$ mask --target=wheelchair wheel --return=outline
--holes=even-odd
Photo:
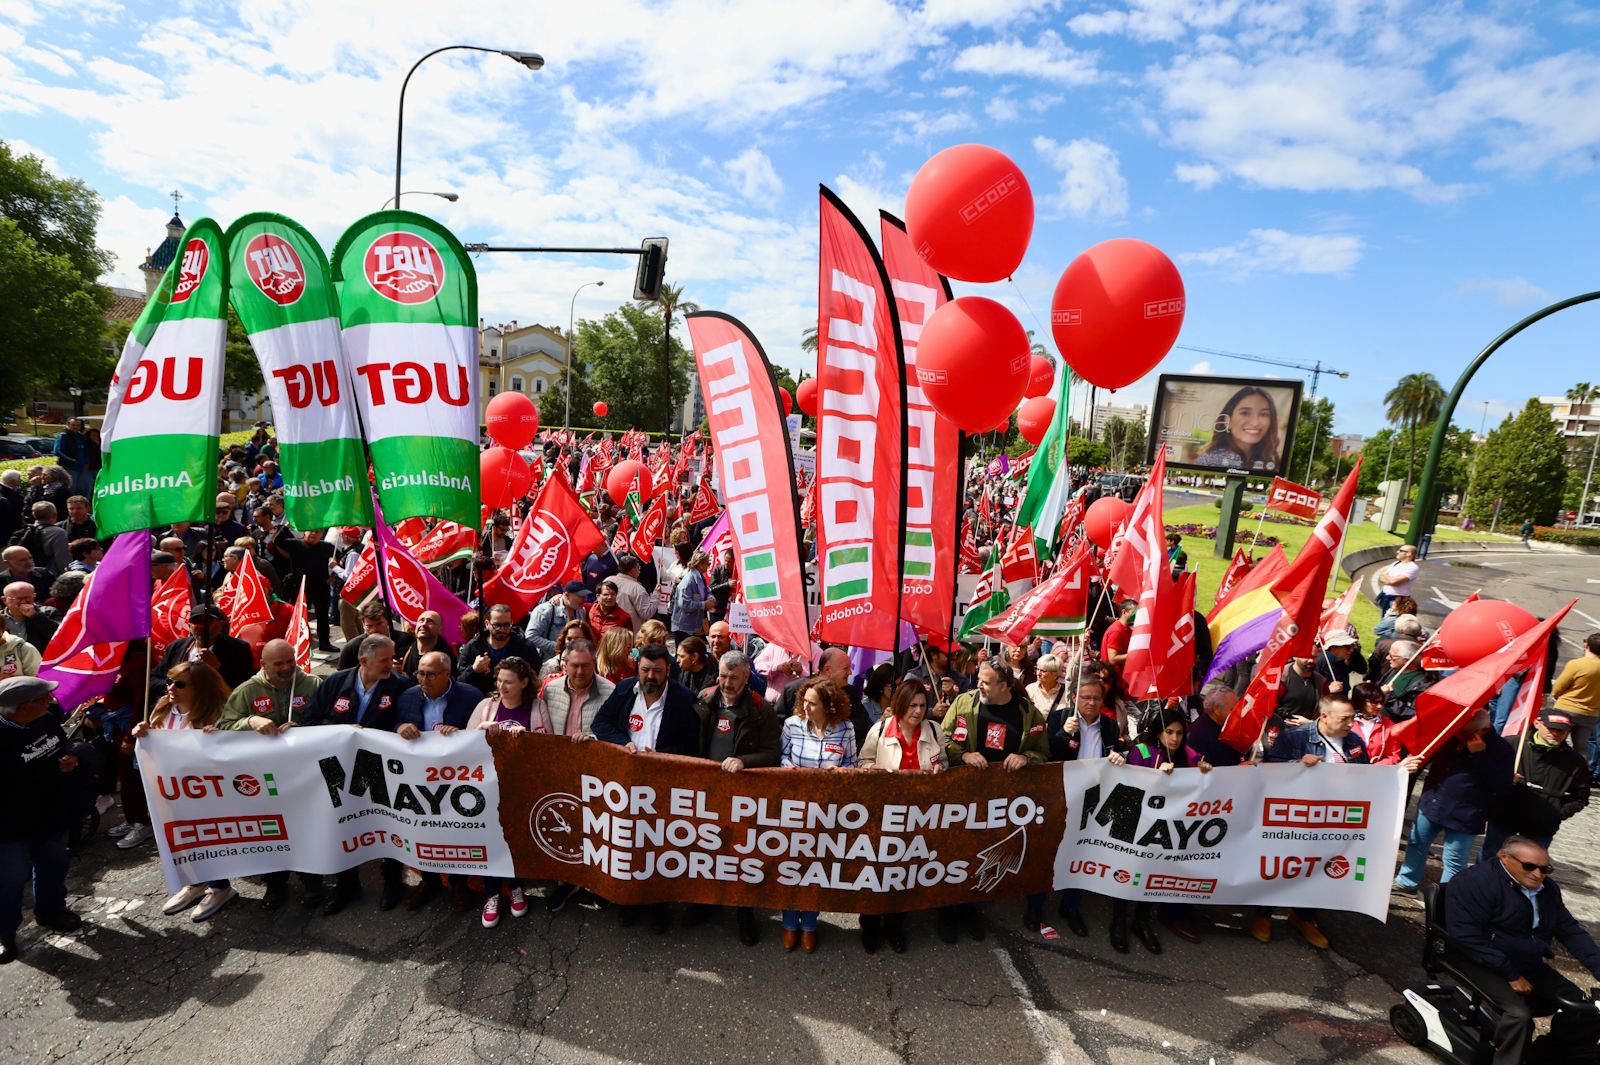
[[[1426,1026],[1422,1018],[1410,1004],[1398,1003],[1391,1008],[1389,1015],[1391,1025],[1397,1036],[1410,1045],[1421,1047],[1429,1045]]]

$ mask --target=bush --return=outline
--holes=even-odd
[[[1240,502],[1239,513],[1249,513],[1255,509],[1255,504],[1247,498]],[[1213,500],[1213,507],[1220,511],[1222,503],[1221,497]]]
[[[1536,526],[1532,538],[1537,541],[1578,546],[1600,547],[1600,530],[1590,529],[1576,529]]]

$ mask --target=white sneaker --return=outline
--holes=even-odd
[[[525,916],[528,911],[528,907],[524,890],[522,886],[513,886],[510,890],[510,899],[509,910],[512,917],[517,918]]]
[[[161,908],[162,913],[169,916],[175,915],[191,907],[205,894],[207,889],[202,885],[190,885],[182,889],[168,898]]]
[[[115,845],[120,849],[130,849],[153,839],[153,832],[149,825],[135,824]]]
[[[95,806],[98,813],[103,815],[113,808],[116,804],[115,796],[108,794],[98,796]]]
[[[236,896],[237,892],[229,886],[222,888],[207,888],[201,901],[194,909],[191,920],[197,923],[207,921]]]
[[[124,822],[116,825],[107,830],[107,835],[113,838],[119,838],[127,834],[133,826],[130,823]]]
[[[485,928],[495,928],[499,922],[500,896],[497,894],[487,899],[482,910],[482,923]]]

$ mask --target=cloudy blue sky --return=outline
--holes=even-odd
[[[1350,378],[1323,382],[1345,432],[1381,428],[1383,394],[1403,372],[1429,370],[1448,386],[1472,354],[1508,324],[1551,300],[1600,287],[1596,177],[1600,132],[1600,10],[1578,2],[1453,4],[1308,0],[1061,0],[811,0],[808,4],[511,0],[454,4],[270,0],[245,4],[0,0],[0,136],[87,180],[106,200],[101,243],[118,257],[115,281],[137,285],[136,266],[171,212],[167,189],[182,189],[184,218],[277,209],[306,223],[330,248],[344,227],[391,195],[395,100],[407,66],[441,43],[482,43],[543,52],[548,66],[535,74],[500,56],[440,55],[417,72],[408,94],[405,188],[455,190],[461,201],[407,197],[470,241],[607,245],[670,237],[669,277],[698,302],[745,318],[778,362],[804,367],[798,336],[815,315],[816,184],[828,183],[861,213],[900,208],[911,177],[933,151],[970,140],[1009,152],[1027,172],[1040,210],[1032,244],[1014,285],[965,286],[1008,302],[1031,329],[1046,316],[1053,282],[1078,251],[1102,239],[1131,235],[1163,247],[1184,271],[1190,306],[1180,343],[1345,368]],[[1490,363],[1471,386],[1457,421],[1471,426],[1582,379],[1600,380],[1594,342],[1600,310],[1580,307],[1537,327]],[[485,318],[564,325],[573,289],[587,280],[577,314],[600,315],[631,293],[627,260],[497,257],[480,263]],[[1251,364],[1179,350],[1161,368],[1249,374]],[[1131,400],[1149,395],[1148,380],[1125,390]]]

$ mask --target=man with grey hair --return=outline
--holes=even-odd
[[[31,506],[32,525],[23,533],[24,543],[34,555],[35,559],[57,573],[63,572],[72,562],[67,532],[58,526],[58,511],[53,503],[41,500]]]
[[[1427,684],[1425,670],[1418,665],[1417,660],[1420,656],[1421,645],[1411,640],[1396,640],[1388,647],[1385,665],[1377,674],[1377,680],[1386,695],[1391,699],[1402,698]]]
[[[67,908],[68,830],[71,812],[60,778],[78,767],[57,716],[50,711],[50,700],[57,683],[32,677],[13,677],[0,681],[0,935],[0,965],[16,959],[16,934],[21,922],[24,888],[32,878],[35,920],[44,928],[61,933],[76,931],[83,921]]]
[[[614,691],[615,684],[595,672],[596,652],[595,645],[586,639],[574,638],[565,645],[561,658],[561,672],[546,681],[541,691],[544,713],[548,720],[550,733],[576,739],[589,738],[596,713]]]
[[[844,687],[851,703],[851,722],[855,729],[857,746],[859,750],[872,726],[872,722],[855,690],[849,685],[851,664],[848,652],[841,647],[836,646],[825,649],[818,660],[817,674],[833,680]],[[784,688],[778,699],[778,712],[780,723],[795,713],[799,684],[790,684]]]
[[[18,580],[5,585],[3,591],[4,610],[0,615],[3,619],[5,631],[25,640],[41,653],[45,651],[59,623],[42,613],[37,604],[38,591],[35,585],[26,581]]]
[[[24,500],[22,488],[23,480],[20,471],[11,469],[0,471],[0,544],[8,543],[12,535],[23,526]]]
[[[609,579],[616,588],[616,602],[630,617],[635,632],[648,620],[655,618],[656,606],[654,596],[640,582],[641,563],[638,558],[630,554],[624,554],[618,558],[618,572]]]
[[[1240,752],[1221,740],[1220,734],[1240,696],[1224,681],[1211,681],[1201,689],[1202,711],[1189,727],[1187,743],[1213,766],[1234,766],[1251,763]]]
[[[737,772],[743,769],[778,766],[781,754],[781,723],[776,712],[748,686],[751,664],[741,650],[729,650],[719,658],[717,685],[695,704],[701,721],[704,757],[720,764],[726,772]],[[746,946],[759,942],[759,928],[752,908],[739,906],[736,912],[739,937]],[[707,904],[688,907],[684,919],[686,927],[701,923],[710,915],[712,907]]]
[[[400,696],[413,684],[408,677],[394,672],[395,642],[387,636],[369,635],[363,640],[357,667],[334,673],[322,682],[301,720],[304,725],[341,725],[390,732],[397,731]],[[351,867],[338,873],[333,892],[322,909],[323,916],[335,915],[361,894],[359,867]],[[398,905],[404,897],[403,867],[397,860],[386,858],[381,863],[383,886],[379,909],[387,911]]]

